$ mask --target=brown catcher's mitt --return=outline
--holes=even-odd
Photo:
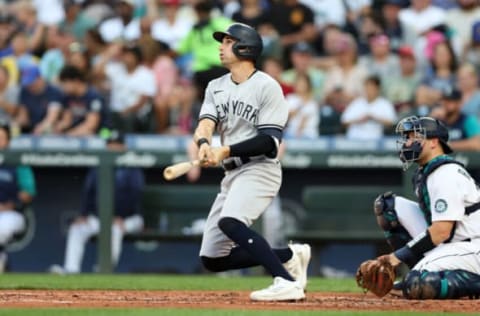
[[[356,274],[356,280],[359,287],[363,288],[365,292],[369,291],[373,293],[378,297],[382,297],[389,293],[393,287],[394,282],[395,278],[395,271],[393,266],[385,259],[379,258],[381,259],[368,260],[362,263],[359,267]]]

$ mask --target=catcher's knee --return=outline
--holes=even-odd
[[[380,195],[375,199],[374,204],[374,213],[376,217],[377,223],[383,231],[389,231],[399,226],[400,225],[397,214],[395,210],[395,195],[390,191]]]

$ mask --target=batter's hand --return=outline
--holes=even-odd
[[[202,167],[212,167],[220,165],[221,161],[229,156],[230,152],[230,146],[224,146],[212,148],[207,144],[202,144],[199,151],[199,158],[201,162]]]

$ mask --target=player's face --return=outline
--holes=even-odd
[[[226,35],[223,39],[219,49],[220,57],[220,59],[223,65],[228,65],[237,60],[232,48],[236,41],[231,37]]]

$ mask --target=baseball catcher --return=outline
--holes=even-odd
[[[480,297],[480,189],[463,164],[447,155],[453,152],[448,142],[449,134],[447,127],[440,121],[430,117],[418,117],[412,116],[404,119],[397,124],[396,131],[401,137],[399,141],[399,155],[405,170],[414,162],[418,166],[413,181],[417,201],[413,201],[389,192],[381,195],[375,200],[374,211],[378,224],[384,232],[387,241],[394,251],[370,262],[362,263],[357,274],[358,285],[379,296],[386,295],[392,288],[394,276],[393,268],[404,262],[411,270],[399,284],[404,297],[410,299],[455,299],[465,297]]]

